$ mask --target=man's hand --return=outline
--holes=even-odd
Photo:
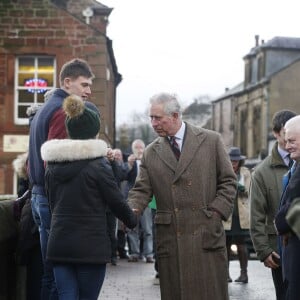
[[[280,257],[274,250],[264,261],[264,265],[269,268],[275,269],[279,267],[280,266],[279,261],[280,261]]]
[[[128,158],[127,162],[128,160],[128,165],[132,168],[134,164],[134,163],[136,160],[136,158],[134,154],[131,154],[131,156],[130,154]]]
[[[113,161],[114,159],[114,151],[110,148],[108,148],[107,155],[107,157],[109,161]]]

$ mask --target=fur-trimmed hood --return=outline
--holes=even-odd
[[[49,172],[58,182],[67,182],[71,180],[81,173],[82,170],[89,166],[92,162],[96,160],[100,163],[103,161],[107,153],[107,144],[102,140],[90,139],[92,140],[83,140],[61,139],[49,140],[41,146],[41,154],[42,158],[47,164],[46,174]]]
[[[96,139],[83,140],[61,139],[56,139],[45,142],[42,146],[41,149],[41,155],[43,160],[47,162],[62,162],[82,160],[89,159],[106,156],[108,148],[106,143],[102,140]]]

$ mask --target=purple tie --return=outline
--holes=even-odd
[[[178,143],[176,141],[176,137],[174,136],[170,136],[170,144],[173,151],[177,160],[179,160],[180,154],[181,153],[180,150]]]

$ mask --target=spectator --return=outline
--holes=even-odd
[[[28,170],[28,152],[25,152],[13,160],[13,168],[18,178],[18,197],[14,203],[14,216],[19,226],[18,239],[16,253],[16,257],[18,265],[21,266],[24,276],[19,276],[20,286],[21,288],[17,290],[17,298],[21,297],[22,291],[19,295],[20,289],[25,290],[26,299],[31,300],[39,300],[41,295],[41,282],[43,271],[43,267],[38,228],[33,219],[31,208],[31,187],[29,183]],[[42,104],[35,103],[27,108],[26,113],[29,119],[29,126],[31,125],[31,121]],[[46,95],[49,91],[44,94],[45,102],[46,100]]]
[[[128,235],[130,254],[128,261],[131,262],[138,262],[139,258],[145,258],[147,263],[154,263],[153,256],[153,221],[151,208],[147,207],[143,212],[140,217],[139,224],[132,230],[128,231],[127,235]],[[127,192],[132,188],[139,173],[139,168],[145,147],[144,141],[137,139],[132,142],[132,150],[133,154],[128,157],[128,167],[129,171],[127,177]],[[140,244],[142,238],[142,248]]]
[[[122,192],[121,185],[122,181],[126,178],[127,171],[123,162],[122,157],[122,153],[120,149],[114,149],[109,152],[108,157],[109,161],[110,161],[115,178],[117,182],[118,186],[121,190]],[[108,232],[111,243],[111,254],[112,252],[111,260],[111,264],[115,266],[117,265],[117,252],[118,248],[117,227],[117,219],[113,213],[108,207],[106,212]],[[126,251],[124,247],[125,254],[126,256]]]
[[[114,161],[115,163],[118,167],[117,177],[117,181],[122,192],[124,196],[125,197],[126,180],[128,171],[128,165],[124,162],[123,158],[123,154],[121,150],[117,148],[117,149],[112,150],[114,151]],[[117,251],[120,259],[128,259],[129,257],[127,253],[126,245],[127,237],[127,230],[125,225],[119,220],[117,220]]]
[[[66,116],[66,125],[69,139],[47,141],[41,148],[41,154],[47,165],[45,176],[45,185],[52,217],[47,252],[47,259],[53,263],[54,273],[59,299],[76,299],[97,300],[105,276],[106,264],[111,261],[111,247],[108,235],[106,215],[107,207],[131,229],[137,224],[136,216],[125,201],[114,177],[112,169],[106,157],[108,149],[104,141],[95,139],[100,129],[100,118],[96,112],[86,107],[80,97],[73,95],[65,99],[63,106]]]
[[[248,250],[246,244],[246,240],[249,236],[249,230],[250,224],[249,215],[250,207],[248,195],[249,195],[249,191],[251,175],[249,170],[243,166],[246,157],[241,154],[240,148],[236,147],[231,147],[229,151],[229,155],[234,171],[237,176],[237,188],[232,216],[225,222],[223,222],[226,234],[226,243],[228,259],[228,282],[232,282],[229,271],[229,266],[231,250],[231,245],[236,243],[238,256],[240,267],[240,276],[234,282],[248,283],[248,276],[247,272],[248,260]]]
[[[13,161],[13,167],[18,177],[18,198],[14,203],[15,218],[19,223],[19,230],[17,248],[17,261],[19,266],[21,266],[24,271],[25,275],[19,277],[21,281],[21,286],[25,288],[27,300],[39,300],[41,292],[41,281],[43,270],[38,228],[34,222],[31,210],[29,181],[27,171],[27,164],[28,152],[20,155]]]

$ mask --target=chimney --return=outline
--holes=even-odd
[[[259,46],[259,35],[255,35],[255,47]]]

